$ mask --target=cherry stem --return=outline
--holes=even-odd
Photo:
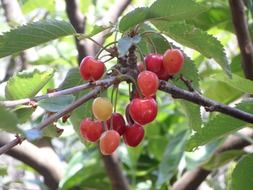
[[[89,82],[73,87],[66,89],[53,92],[45,94],[45,95],[38,96],[31,98],[20,99],[16,100],[12,100],[0,101],[0,105],[11,108],[20,105],[27,105],[31,106],[30,103],[31,102],[37,102],[44,99],[61,96],[75,93],[80,91],[98,86],[103,86],[109,84],[107,83],[111,81],[111,78],[107,78],[107,79],[100,80],[91,82]],[[117,79],[121,80],[122,79],[123,81],[125,76],[120,75],[122,76],[117,76]]]
[[[147,37],[148,41],[151,45],[152,47],[154,52],[157,53],[157,50],[155,45],[152,40],[148,35]]]
[[[131,81],[134,85],[136,89],[139,96],[139,97],[143,98],[143,96],[136,82],[136,81],[132,76],[128,75],[127,76],[127,77],[130,81],[131,79]]]
[[[138,45],[137,47],[137,51],[139,54],[141,58],[141,62],[142,61],[144,65],[144,69],[147,70],[147,68],[146,64],[144,60],[144,55],[140,47]]]
[[[113,102],[114,92],[115,92],[115,88],[113,88],[111,94],[111,102]]]
[[[104,62],[105,63],[113,59],[115,57],[110,57],[110,58],[102,62]]]
[[[108,71],[113,71],[111,72],[115,71],[117,71],[115,72],[119,75],[123,75],[122,74],[118,69],[111,67],[113,68],[108,69],[107,72],[108,74]]]
[[[116,90],[115,98],[114,103],[114,112],[116,112],[117,105],[118,95],[118,91],[119,93],[118,89],[118,85],[114,85],[114,87]]]
[[[112,54],[112,52],[106,48],[112,45],[117,43],[117,41],[115,41],[110,43],[109,43],[101,48],[96,55],[95,58],[98,58],[99,56],[103,51],[104,50],[110,53],[111,56]]]
[[[101,60],[102,58],[110,56],[111,58],[111,54],[107,54],[103,55],[97,59]]]
[[[160,36],[164,38],[164,37],[161,32],[153,31],[154,30],[150,30],[143,32],[139,35],[142,36],[149,34],[147,35],[151,34],[155,34]]]
[[[147,31],[146,31],[140,34],[142,36],[151,34],[155,34],[165,39],[167,39],[161,34],[163,33],[155,31],[149,30]],[[169,41],[167,40],[166,40],[168,43],[170,47],[170,49],[173,49],[173,47]]]
[[[109,52],[110,54],[110,51],[106,49],[106,48],[91,37],[88,36],[80,33],[77,33],[75,36],[80,40],[84,39],[88,39],[103,49]]]

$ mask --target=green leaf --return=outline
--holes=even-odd
[[[158,29],[165,34],[176,41],[184,45],[194,49],[198,51],[206,57],[209,58],[214,58],[214,59],[224,70],[227,74],[227,75],[231,77],[231,73],[224,49],[220,42],[214,37],[210,35],[206,32],[202,30],[184,22],[172,22],[160,21],[157,20],[152,22],[156,27]]]
[[[42,132],[42,136],[46,137],[55,138],[53,137],[58,137],[63,133],[64,129],[59,128],[55,125],[57,124],[52,124],[48,126],[44,128],[43,128]]]
[[[221,74],[217,74],[212,76],[213,79],[223,82],[232,87],[245,93],[253,94],[253,83],[252,81],[239,76],[235,74],[232,74],[232,78],[229,78]]]
[[[205,96],[209,98],[225,104],[227,104],[235,100],[240,97],[243,93],[223,82],[211,79],[211,76],[208,80],[202,81],[201,89],[203,90]]]
[[[53,76],[54,71],[49,69],[48,71],[41,72],[37,70],[35,70],[32,72],[25,71],[21,72],[14,76],[9,79],[5,88],[5,95],[7,99],[12,100],[26,98],[30,98],[35,96],[47,83]]]
[[[181,104],[185,114],[188,121],[189,127],[196,131],[200,130],[202,122],[200,114],[200,106],[184,100],[179,100],[179,101]],[[199,78],[198,71],[196,67],[191,59],[185,55],[185,63],[182,69],[179,74],[174,78],[178,78],[180,74],[181,75],[186,79],[193,82],[191,82],[191,83],[194,88],[194,89],[198,90],[199,88]],[[177,86],[184,89],[188,90],[187,87],[184,82],[178,79],[172,81]]]
[[[0,167],[0,176],[3,177],[8,175],[7,169],[8,169],[6,165],[1,164]]]
[[[53,112],[58,112],[64,110],[66,107],[67,106],[73,102],[75,98],[73,95],[61,95],[63,96],[53,97],[41,100],[38,102],[38,106],[39,106],[46,110],[46,111]]]
[[[138,24],[140,24],[148,20],[155,19],[165,19],[170,21],[183,20],[193,17],[207,10],[207,7],[195,2],[191,0],[156,0],[149,8],[147,7],[137,8],[134,10],[130,12],[121,19],[119,23],[119,28],[121,32],[124,32],[134,27]]]
[[[18,123],[22,124],[23,123],[27,122],[30,118],[32,114],[35,110],[36,108],[29,107],[25,106],[19,106],[17,107],[13,110],[12,110],[16,115],[18,119]]]
[[[165,19],[170,21],[183,20],[194,17],[207,10],[208,8],[192,0],[156,0],[151,6],[150,5],[149,14],[151,18],[160,19]]]
[[[149,9],[146,7],[140,7],[142,8],[137,8],[130,12],[124,16],[122,18],[119,23],[119,28],[120,32],[124,32],[140,23],[141,23],[148,19],[149,17]]]
[[[158,178],[156,182],[156,187],[158,187],[160,186],[167,181],[168,181],[172,178],[176,171],[179,163],[183,154],[183,151],[187,136],[188,132],[187,131],[183,131],[170,140],[165,151],[162,159],[159,165],[158,176]]]
[[[112,25],[94,25],[92,31],[87,34],[87,37],[91,37],[99,33],[104,31],[105,30],[112,28]]]
[[[168,139],[167,139],[163,136],[155,135],[157,136],[149,137],[148,140],[148,150],[150,155],[158,160],[162,160],[163,158],[164,151],[166,150],[166,147],[168,143]]]
[[[71,114],[70,120],[81,142],[85,143],[85,142],[80,133],[80,124],[83,118],[92,116],[91,108],[92,102],[94,100],[90,100],[86,102],[81,106],[74,110]],[[83,80],[80,75],[79,68],[74,68],[70,69],[65,78],[63,82],[59,87],[59,89],[64,89],[69,88],[74,86],[79,85],[83,83]],[[87,90],[83,90],[80,92],[73,94],[75,97],[77,99],[84,95],[90,91],[88,88]]]
[[[241,150],[229,150],[218,154],[213,155],[210,160],[209,160],[204,164],[201,167],[207,170],[212,170],[220,167],[224,165],[232,160],[233,160],[238,157],[243,155],[247,153]]]
[[[248,154],[250,155],[245,156],[239,161],[234,170],[232,174],[232,186],[231,186],[233,190],[252,190],[253,178],[253,172],[252,174],[253,166],[253,154]]]
[[[17,53],[24,50],[47,42],[61,37],[75,34],[75,31],[71,24],[68,23],[64,21],[52,20],[43,20],[41,21],[40,21],[21,26],[14,29],[1,35],[0,36],[0,58],[3,57],[16,53]]]
[[[240,129],[240,128],[245,126],[246,122],[243,121],[220,113],[209,119],[209,120],[199,131],[191,136],[187,143],[186,148],[187,151],[192,151],[193,149],[219,138],[220,138],[233,132]],[[246,112],[251,113],[253,114],[253,101],[244,101],[235,107]]]
[[[195,17],[187,19],[187,23],[192,24],[206,31],[211,28],[214,27],[216,27],[233,32],[233,28],[232,21],[231,17],[230,10],[229,6],[220,5],[216,4],[212,4],[212,6],[206,11],[200,14]]]
[[[82,77],[81,79],[79,68],[73,68],[69,70],[66,75],[65,78],[58,88],[60,90],[61,90],[73,87],[82,83],[83,81]]]
[[[84,152],[79,152],[73,156],[73,157],[68,164],[67,168],[66,168],[64,177],[61,181],[59,186],[61,190],[67,190],[72,189],[77,186],[79,186],[83,188],[84,189],[94,189],[98,190],[103,188],[106,187],[106,189],[110,190],[110,183],[107,179],[104,169],[103,165],[100,160],[99,162],[98,160],[97,151],[91,150]]]
[[[146,35],[142,35],[141,41],[138,44],[138,46],[141,50],[144,55],[145,55],[151,52],[156,52],[162,54],[168,49],[170,48],[170,44],[169,43],[165,37],[159,34],[156,34],[156,30],[154,28],[147,24],[143,24],[140,30],[141,33],[146,32],[155,32],[153,33],[147,33]]]
[[[211,159],[211,158],[215,152],[224,141],[223,139],[217,139],[201,147],[200,147],[193,152],[185,152],[184,157],[185,155],[185,158],[187,170],[191,170],[197,167],[202,163],[206,163],[207,161]]]
[[[46,1],[42,3],[41,2],[40,0],[26,0],[22,7],[22,11],[25,13],[28,13],[32,11],[37,8],[38,9],[39,7],[39,9],[43,8],[47,11],[52,12],[54,9],[55,5],[54,1],[51,0],[47,1]]]
[[[36,128],[31,128],[31,129],[24,131],[26,139],[30,141],[38,140],[38,139],[42,138],[42,131]]]
[[[119,57],[122,57],[127,54],[128,51],[131,46],[136,44],[140,42],[141,38],[139,35],[137,35],[133,37],[127,37],[129,36],[123,37],[120,39],[119,38],[118,45]]]
[[[17,127],[18,121],[18,120],[15,114],[7,110],[2,106],[0,106],[0,128],[3,132],[4,131],[12,133],[22,133],[20,134],[24,133]]]

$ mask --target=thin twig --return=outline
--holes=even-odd
[[[113,84],[119,82],[119,80],[125,80],[125,78],[123,77],[111,77],[103,87],[99,86],[94,89],[85,95],[68,106],[62,111],[55,114],[49,117],[41,123],[34,128],[34,129],[41,130],[50,124],[54,122],[66,114],[72,111],[90,99],[96,96],[103,90],[107,88]],[[1,147],[0,148],[0,155],[7,152],[9,150],[18,144],[22,143],[20,142],[26,139],[22,138],[23,139],[17,138],[16,138],[16,139]]]
[[[225,105],[215,101],[203,96],[198,93],[194,92],[190,92],[179,88],[173,85],[168,82],[164,81],[161,80],[159,89],[163,91],[171,94],[173,98],[182,99],[186,100],[199,105],[203,106],[208,109],[206,110],[220,112],[238,119],[251,123],[253,123],[253,114],[248,113],[232,107]]]
[[[72,94],[76,92],[97,86],[102,86],[108,83],[112,79],[103,79],[105,80],[100,80],[92,82],[87,83],[77,86],[62,90],[50,93],[32,98],[28,98],[16,100],[14,100],[0,101],[0,104],[6,107],[14,107],[20,105],[28,104],[32,101],[36,101],[34,102],[40,101],[40,100],[49,98],[54,97],[70,94]]]

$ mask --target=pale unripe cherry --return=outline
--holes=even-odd
[[[99,121],[104,121],[108,120],[111,116],[113,111],[113,106],[109,99],[102,97],[99,97],[95,98],[92,104],[92,111],[96,119],[101,120]]]

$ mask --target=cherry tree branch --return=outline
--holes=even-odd
[[[84,33],[85,31],[85,27],[86,19],[84,15],[80,12],[79,7],[77,0],[65,0],[66,4],[66,12],[71,23],[75,29],[77,33]],[[87,54],[87,48],[86,48],[84,40],[80,40],[76,38],[75,39],[76,46],[78,53],[78,61],[79,65],[81,61]]]
[[[105,16],[102,22],[105,24],[110,23],[115,23],[117,20],[130,4],[131,4],[132,0],[119,0],[121,1],[116,1],[114,5],[109,9],[106,17]],[[108,30],[106,30],[95,36],[95,40],[100,44],[103,44],[104,42],[104,37],[107,33],[108,35]],[[95,55],[98,51],[100,47],[94,44],[92,44],[93,50],[92,55]]]
[[[72,111],[86,102],[90,99],[97,96],[100,92],[112,85],[112,84],[120,82],[121,80],[125,80],[125,78],[121,76],[122,77],[111,77],[108,81],[104,86],[99,86],[95,88],[91,91],[65,108],[65,109],[52,115],[42,122],[35,127],[34,128],[34,129],[41,130],[46,127],[50,124],[56,121],[63,116]],[[26,139],[22,137],[17,137],[17,138],[10,142],[0,147],[0,155],[7,152],[12,148],[17,145],[21,143],[21,142]]]
[[[247,21],[244,14],[244,4],[243,0],[229,0],[230,7],[232,15],[232,19],[236,35],[240,49],[242,57],[242,62],[241,62],[245,77],[249,79],[253,80],[253,48],[252,41],[250,35],[248,26]]]
[[[107,84],[112,80],[110,79],[102,79],[104,80],[100,80],[83,84],[77,86],[62,90],[54,92],[39,96],[37,96],[33,98],[29,98],[14,100],[0,101],[0,104],[6,107],[14,107],[20,105],[24,105],[28,104],[32,102],[37,102],[43,99],[45,99],[60,96],[65,95],[72,94],[76,92],[97,86],[103,86]]]
[[[206,178],[211,172],[210,170],[206,170],[200,166],[196,168],[187,172],[173,184],[172,189],[173,190],[184,190],[197,189],[198,187]],[[237,136],[231,135],[226,140],[222,146],[214,153],[218,155],[223,152],[230,150],[237,149],[241,149],[251,144],[248,141]],[[250,138],[253,138],[253,130],[248,128],[246,128],[241,131],[241,135],[242,134]]]
[[[60,180],[63,176],[63,172],[60,161],[56,154],[54,153],[52,149],[39,148],[31,143],[27,141],[23,142],[22,146],[16,147],[7,152],[7,156],[8,155],[30,166],[43,176],[45,184],[51,189],[55,190],[59,187],[58,186]],[[10,137],[8,134],[4,133],[0,135],[0,146],[2,146],[6,144],[10,141]]]
[[[107,174],[110,179],[112,183],[112,186],[113,190],[130,190],[130,188],[126,178],[123,174],[122,170],[121,170],[119,161],[115,154],[108,156],[101,155],[106,169]]]
[[[225,105],[203,96],[196,92],[192,92],[184,90],[175,86],[168,82],[164,81],[161,80],[159,89],[163,91],[171,94],[173,98],[178,99],[183,99],[196,104],[203,106],[208,111],[216,111],[233,117],[250,123],[253,123],[253,114],[248,113],[238,109]]]

